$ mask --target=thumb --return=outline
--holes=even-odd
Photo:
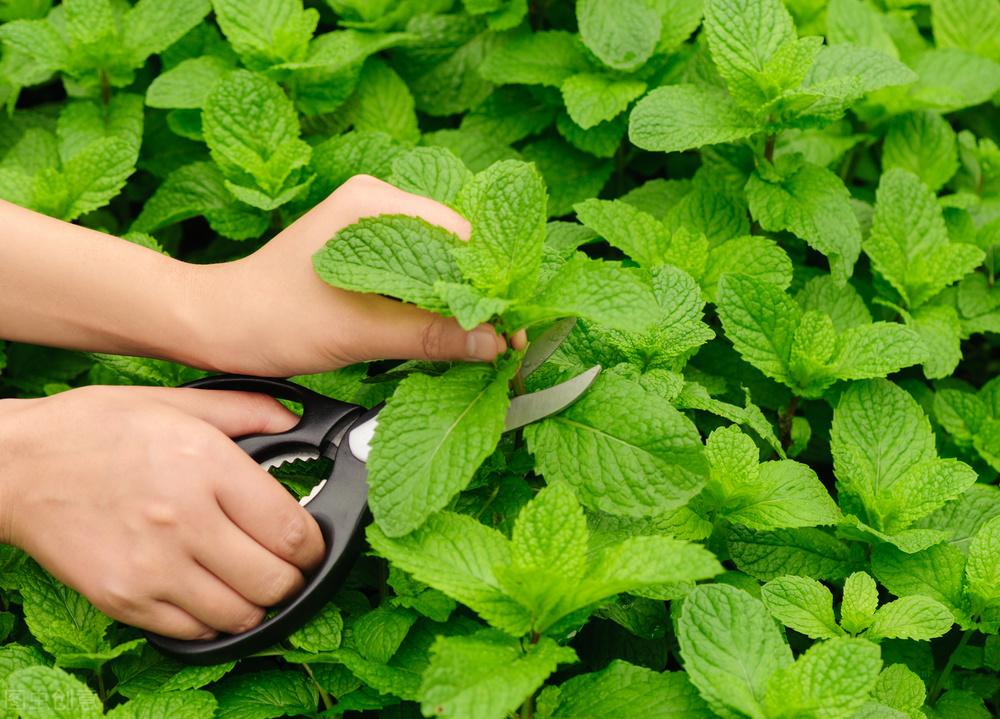
[[[376,296],[367,296],[363,312],[365,316],[357,323],[356,360],[389,359],[413,359],[467,361],[491,361],[507,349],[506,340],[486,323],[470,331],[463,329],[454,318],[447,318],[408,304]]]

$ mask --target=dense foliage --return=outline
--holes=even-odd
[[[223,261],[249,253],[356,173],[371,174],[454,207],[473,223],[469,243],[416,219],[383,215],[346,228],[314,257],[317,273],[334,286],[394,296],[474,325],[484,321],[534,334],[559,317],[579,317],[572,335],[547,363],[526,377],[513,350],[494,364],[377,363],[299,379],[322,392],[370,406],[388,397],[371,458],[371,549],[321,615],[282,644],[237,664],[187,668],[154,652],[135,630],[112,622],[14,548],[1,552],[0,716],[118,717],[441,716],[472,719],[679,717],[974,718],[996,715],[1000,694],[1000,291],[1000,0],[512,0],[326,0],[138,0],[10,0],[0,4],[0,90],[11,112],[0,120],[0,197],[196,262]],[[87,383],[175,384],[200,374],[170,363],[0,344],[0,396],[40,396]],[[576,405],[517,433],[500,435],[511,393],[550,386],[597,363],[604,372]],[[292,491],[305,493],[315,481],[316,466],[292,464],[275,471]]]

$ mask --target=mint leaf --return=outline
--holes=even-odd
[[[363,66],[353,98],[347,109],[349,120],[358,131],[383,131],[404,143],[414,142],[420,138],[413,96],[403,80],[390,66],[376,58],[369,58]]]
[[[486,717],[503,717],[514,711],[556,668],[558,664],[576,662],[576,653],[568,647],[561,647],[549,638],[544,638],[524,651],[517,640],[495,630],[483,630],[470,635],[439,638],[431,648],[431,662],[424,674],[420,692],[422,709],[426,715],[437,714],[462,719],[478,719]]]
[[[724,274],[737,273],[758,279],[784,289],[792,283],[792,264],[786,252],[774,241],[760,236],[741,236],[714,246],[709,253],[703,275],[698,280],[710,301],[717,301],[719,281]]]
[[[760,87],[770,68],[769,63],[780,50],[795,39],[795,31],[791,16],[779,0],[765,0],[761,2],[746,2],[742,0],[708,0],[705,11],[704,30],[718,73],[726,82],[734,98],[745,107],[751,108],[767,98]]]
[[[936,42],[939,47],[957,47],[996,61],[1000,61],[1000,10],[992,3],[981,0],[966,0],[962,2],[945,2],[935,0],[932,4],[932,26]]]
[[[314,684],[310,683],[306,676],[296,671],[265,670],[247,674],[228,676],[212,688],[218,703],[218,711],[216,715],[219,719],[272,719],[283,716],[312,712],[317,704],[317,692]]]
[[[311,652],[323,652],[336,650],[340,647],[343,627],[343,620],[338,608],[332,604],[328,604],[323,610],[312,618],[305,625],[289,635],[288,640],[296,648]]]
[[[944,605],[929,597],[914,595],[901,598],[880,607],[875,613],[871,623],[866,632],[866,636],[872,638],[886,638],[909,639],[924,641],[943,635],[950,629],[954,621],[952,614]]]
[[[513,36],[487,55],[478,70],[485,79],[498,84],[538,84],[559,87],[568,77],[591,69],[575,36],[563,31],[545,31]]]
[[[791,653],[763,604],[745,592],[732,586],[717,584],[697,587],[685,597],[678,623],[678,636],[682,658],[690,679],[714,712],[726,717],[747,716],[764,717],[763,701],[768,681],[775,671],[792,663]]]
[[[872,554],[872,571],[882,584],[896,596],[924,595],[939,601],[951,610],[957,621],[967,619],[966,602],[964,596],[964,580],[966,559],[962,552],[950,544],[937,544],[915,553],[907,553],[891,545],[881,545],[874,548]]]
[[[522,162],[507,161],[497,163],[477,175],[463,186],[455,201],[456,208],[473,226],[468,245],[454,250],[462,271],[476,286],[506,297],[523,297],[531,292],[536,281],[545,233],[546,190],[543,180],[533,167]]]
[[[764,229],[772,231],[787,230],[802,238],[818,251],[827,256],[833,277],[842,285],[850,276],[861,249],[861,234],[857,219],[850,204],[850,196],[841,179],[828,170],[806,162],[798,162],[790,157],[779,157],[775,166],[776,178],[758,171],[751,175],[746,187],[747,197],[752,215]]]
[[[744,359],[773,379],[786,382],[789,377],[788,364],[795,332],[801,320],[801,312],[797,304],[787,296],[780,287],[754,278],[737,274],[723,275],[719,283],[717,309],[727,336]]]
[[[581,73],[568,78],[562,83],[561,90],[568,114],[576,124],[585,129],[591,128],[602,122],[613,119],[625,111],[630,103],[642,95],[646,89],[646,84],[643,80],[623,79],[611,75],[591,73]]]
[[[531,617],[527,610],[501,592],[493,567],[510,564],[510,548],[507,539],[499,532],[489,528],[470,517],[447,512],[441,512],[431,516],[423,526],[407,535],[396,538],[389,537],[376,525],[369,526],[367,535],[373,549],[399,567],[423,582],[471,608],[491,624],[513,635],[520,636],[530,628]]]
[[[892,169],[884,174],[880,182],[871,232],[864,245],[865,252],[871,259],[874,267],[900,295],[907,306],[914,308],[924,303],[946,286],[958,280],[982,262],[982,253],[975,246],[950,242],[940,209],[933,194],[915,175],[904,170]]]
[[[453,203],[462,187],[471,180],[473,176],[460,159],[447,149],[436,147],[418,147],[398,156],[392,163],[392,173],[389,178],[389,182],[404,190],[429,197],[445,204]]]
[[[761,597],[770,614],[787,626],[814,639],[825,639],[843,636],[844,632],[837,624],[833,612],[833,597],[831,591],[814,579],[790,575],[773,579],[761,588]]]
[[[725,93],[715,88],[686,84],[659,87],[642,98],[631,113],[629,123],[629,140],[642,149],[665,152],[678,152],[699,147],[738,140],[748,137],[761,129],[751,117],[735,105]]]
[[[1000,519],[994,518],[982,526],[969,546],[968,562],[966,566],[967,588],[976,610],[980,612],[987,608],[995,606],[1000,602],[1000,565],[998,549],[1000,545]]]
[[[579,0],[576,10],[580,35],[584,44],[607,66],[624,71],[636,70],[646,62],[652,54],[660,38],[661,28],[660,15],[647,4],[639,0],[624,0],[613,7],[599,0]]]
[[[836,340],[836,351],[831,360],[836,376],[843,379],[858,379],[879,378],[927,359],[927,345],[920,334],[912,329],[895,323],[876,322],[871,324],[851,327],[844,331]]]
[[[125,49],[131,57],[131,64],[138,67],[151,55],[161,53],[200,23],[211,10],[209,0],[139,0],[123,17]]]
[[[650,214],[620,200],[609,200],[590,199],[574,206],[578,218],[583,225],[593,230],[642,266],[649,267],[662,263],[670,243],[670,233],[662,223]]]
[[[304,60],[309,42],[319,19],[319,13],[313,9],[303,9],[301,0],[267,0],[263,3],[250,0],[212,0],[216,17],[223,32],[248,68],[259,71],[276,64]]]
[[[473,329],[479,325],[503,314],[510,304],[508,300],[490,296],[470,285],[438,281],[434,285],[437,294],[446,304],[449,312],[454,316],[462,327],[468,330]]]
[[[911,670],[902,664],[893,664],[886,667],[880,674],[873,690],[873,696],[883,703],[909,715],[920,712],[926,697],[926,687],[923,680]]]
[[[862,706],[877,681],[882,662],[878,646],[864,639],[836,638],[812,646],[799,657],[793,665],[776,670],[768,683],[766,704],[769,717],[792,717],[822,713],[831,715],[850,716],[852,711]]]
[[[381,413],[368,464],[371,510],[379,527],[390,536],[399,536],[415,529],[465,487],[480,464],[495,448],[503,429],[504,417],[509,403],[507,383],[517,369],[517,362],[506,362],[499,368],[472,364],[454,366],[441,376],[411,375],[402,382]]]
[[[244,191],[240,199],[268,211],[286,202],[304,189],[309,180],[304,168],[311,157],[311,148],[299,138],[299,121],[292,103],[277,84],[260,75],[239,69],[225,77],[206,98],[202,115],[205,137],[213,158],[227,176],[227,186],[231,192]]]
[[[435,287],[438,282],[461,284],[462,276],[452,254],[461,241],[448,231],[414,217],[399,215],[384,215],[372,218],[365,218],[342,230],[313,256],[313,265],[320,277],[329,284],[349,290],[384,293],[435,311],[445,310],[449,304],[439,296]]]
[[[6,696],[24,719],[89,719],[103,716],[101,701],[97,695],[78,679],[58,668],[41,666],[32,666],[15,671],[6,678]]]
[[[926,111],[904,115],[894,119],[890,126],[883,145],[882,163],[884,169],[901,168],[915,174],[933,191],[938,191],[958,170],[957,136],[948,123],[939,114]]]
[[[845,630],[852,634],[859,633],[868,627],[878,606],[878,591],[874,580],[865,572],[855,572],[844,581],[843,598],[841,609],[841,624]]]
[[[864,301],[852,284],[839,284],[830,274],[809,279],[794,297],[804,311],[816,310],[830,316],[835,330],[840,333],[852,327],[870,325],[872,321],[871,315]]]
[[[141,695],[120,706],[115,708],[105,715],[114,719],[211,719],[216,716],[217,703],[215,697],[207,691],[172,691],[167,692]]]
[[[633,381],[617,375],[605,373],[601,375],[583,397],[561,413],[525,428],[525,436],[539,471],[551,482],[566,482],[574,488],[584,505],[613,513],[641,516],[682,504],[700,489],[707,469],[700,440],[694,426],[667,401]],[[645,420],[640,424],[635,421],[637,408],[641,408]]]
[[[550,717],[554,719],[613,716],[619,719],[639,719],[658,714],[668,717],[693,717],[705,715],[707,708],[687,678],[681,672],[658,672],[615,659],[602,670],[577,676],[561,684],[554,690],[548,687],[539,698],[538,705],[543,706],[549,694],[556,705]]]
[[[158,76],[147,89],[145,101],[148,106],[158,108],[172,108],[199,109],[203,107],[208,96],[225,75],[233,69],[233,65],[229,60],[211,55],[188,59]]]
[[[828,533],[816,528],[788,529],[760,532],[737,526],[729,528],[727,539],[728,548],[733,561],[739,569],[762,581],[767,581],[790,573],[828,580],[846,577],[864,560],[858,545],[847,545]]]

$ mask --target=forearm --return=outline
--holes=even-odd
[[[199,345],[197,318],[195,293],[203,280],[191,266],[121,239],[61,221],[0,201],[0,338],[72,349],[153,356],[197,363],[197,357],[177,357],[177,348]]]

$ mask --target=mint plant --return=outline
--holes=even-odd
[[[333,287],[385,296],[509,336],[524,328],[532,341],[558,321],[575,318],[573,331],[544,364],[527,372],[513,349],[493,363],[376,362],[294,379],[316,391],[370,408],[384,401],[368,467],[372,515],[366,553],[321,613],[282,642],[239,662],[189,667],[156,652],[136,630],[115,623],[17,549],[0,546],[0,717],[445,717],[475,719],[898,717],[979,718],[1000,712],[1000,381],[997,377],[1000,324],[1000,3],[995,0],[580,0],[562,3],[521,0],[137,0],[19,0],[0,4],[0,198],[194,262],[226,261],[249,254],[354,175],[368,174],[449,206],[471,222],[468,241],[411,216],[370,216],[336,233],[312,259],[316,275]],[[0,340],[0,397],[38,397],[89,384],[179,385],[205,373],[158,360],[60,351]],[[555,385],[596,365],[603,371],[576,404],[510,434],[502,431],[512,397]],[[297,497],[329,473],[328,463],[296,461],[271,471]]]

